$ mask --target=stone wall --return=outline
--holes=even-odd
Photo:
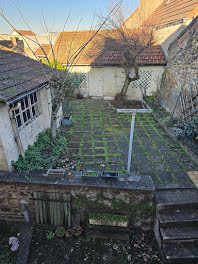
[[[172,112],[176,103],[179,94],[182,86],[187,93],[188,89],[188,85],[197,85],[198,67],[198,17],[196,17],[191,23],[178,37],[170,46],[168,52],[169,54],[168,59],[168,63],[165,70],[162,81],[161,87],[160,98],[162,105],[167,111]],[[178,103],[176,110],[176,116],[180,115],[180,108]]]
[[[0,220],[17,221],[24,221],[24,217],[21,209],[20,200],[25,200],[29,203],[28,208],[31,219],[34,222],[36,218],[35,202],[33,198],[33,192],[44,192],[70,194],[71,196],[71,204],[72,212],[81,216],[81,222],[87,219],[87,215],[92,212],[101,213],[112,213],[123,214],[132,216],[131,222],[147,220],[153,217],[153,211],[152,202],[154,190],[152,183],[147,190],[144,185],[141,188],[141,182],[139,187],[133,188],[128,187],[126,188],[121,188],[115,185],[109,184],[101,184],[91,185],[80,182],[75,183],[69,182],[66,180],[57,182],[47,179],[42,180],[42,183],[37,180],[29,182],[24,179],[20,182],[20,180],[13,180],[12,176],[7,175],[7,181],[2,181],[4,177],[0,171]]]

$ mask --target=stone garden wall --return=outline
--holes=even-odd
[[[67,179],[57,181],[41,176],[33,179],[29,175],[26,181],[23,176],[18,176],[18,178],[14,179],[14,173],[0,173],[0,220],[19,221],[24,221],[23,213],[21,209],[20,200],[26,200],[28,203],[29,214],[32,221],[34,222],[36,218],[35,206],[35,202],[33,198],[33,192],[44,192],[70,194],[71,196],[71,203],[72,213],[78,214],[80,217],[82,222],[86,220],[89,213],[100,213],[102,212],[107,213],[129,215],[132,217],[132,222],[138,221],[143,219],[148,220],[148,217],[152,217],[153,213],[152,201],[154,190],[153,185],[149,183],[147,189],[144,185],[135,187],[127,187],[128,184],[123,183],[117,184],[109,183],[99,184],[101,183],[92,184],[81,182],[81,180],[74,180],[69,183]]]
[[[172,112],[173,110],[179,94],[182,86],[186,93],[188,93],[189,85],[193,87],[197,86],[198,66],[198,15],[191,23],[177,38],[170,46],[168,52],[169,52],[168,61],[165,71],[163,75],[160,96],[162,105],[167,111]],[[176,110],[176,116],[180,115],[180,109],[179,104]]]

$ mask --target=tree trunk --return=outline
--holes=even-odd
[[[60,107],[59,103],[58,105],[52,105],[51,120],[51,128],[52,138],[56,138],[57,132],[57,114]]]
[[[128,67],[124,67],[125,73],[125,81],[123,86],[121,92],[122,95],[126,95],[129,85],[131,81],[130,72],[130,68]]]
[[[132,79],[130,76],[130,70],[131,66],[127,65],[124,66],[125,76],[125,81],[123,86],[121,92],[122,95],[126,95],[126,94],[128,90],[128,88],[131,82],[132,82],[139,79],[139,68],[136,62],[135,60],[132,66],[134,66],[135,71],[135,75]]]

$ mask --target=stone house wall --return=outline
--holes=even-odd
[[[168,52],[169,56],[168,57],[168,63],[166,67],[165,71],[163,75],[160,94],[160,98],[162,105],[167,111],[172,112],[176,103],[179,94],[182,87],[187,93],[188,89],[188,85],[197,85],[198,67],[198,15],[191,23],[178,37],[170,46]],[[176,114],[178,117],[181,113],[179,103],[176,109]]]
[[[85,66],[74,66],[72,69],[73,72],[80,73],[84,74],[84,80],[80,90],[82,94],[86,93],[88,95],[94,97],[103,97],[106,99],[113,99],[116,94],[121,91],[124,82],[125,76],[124,71],[122,67],[114,66],[95,67]],[[146,88],[146,95],[154,95],[159,88],[159,83],[161,79],[162,75],[164,71],[164,66],[140,66],[140,79],[130,84],[127,95],[129,99],[138,100],[142,100],[142,95],[140,87],[144,90]],[[135,75],[134,74],[134,69],[131,69],[131,76]]]
[[[50,90],[45,87],[37,92],[38,96],[39,106],[39,110],[40,114],[35,118],[25,125],[18,129],[19,135],[24,151],[27,149],[28,145],[32,145],[35,141],[38,134],[42,131],[50,127],[50,113],[51,105]],[[2,161],[0,164],[0,170],[4,170],[7,169],[12,170],[11,161],[15,161],[19,158],[19,153],[17,145],[15,140],[15,136],[9,115],[9,106],[1,104],[0,109],[0,135],[1,139],[0,150]],[[57,125],[59,126],[61,121],[62,115],[62,106],[58,114],[58,118]],[[7,167],[6,165],[7,162]]]

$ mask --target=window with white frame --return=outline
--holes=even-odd
[[[36,92],[24,97],[18,101],[11,105],[11,109],[13,107],[12,113],[15,120],[18,128],[19,128],[23,125],[29,123],[29,121],[36,117],[39,113],[38,102],[38,100]]]

